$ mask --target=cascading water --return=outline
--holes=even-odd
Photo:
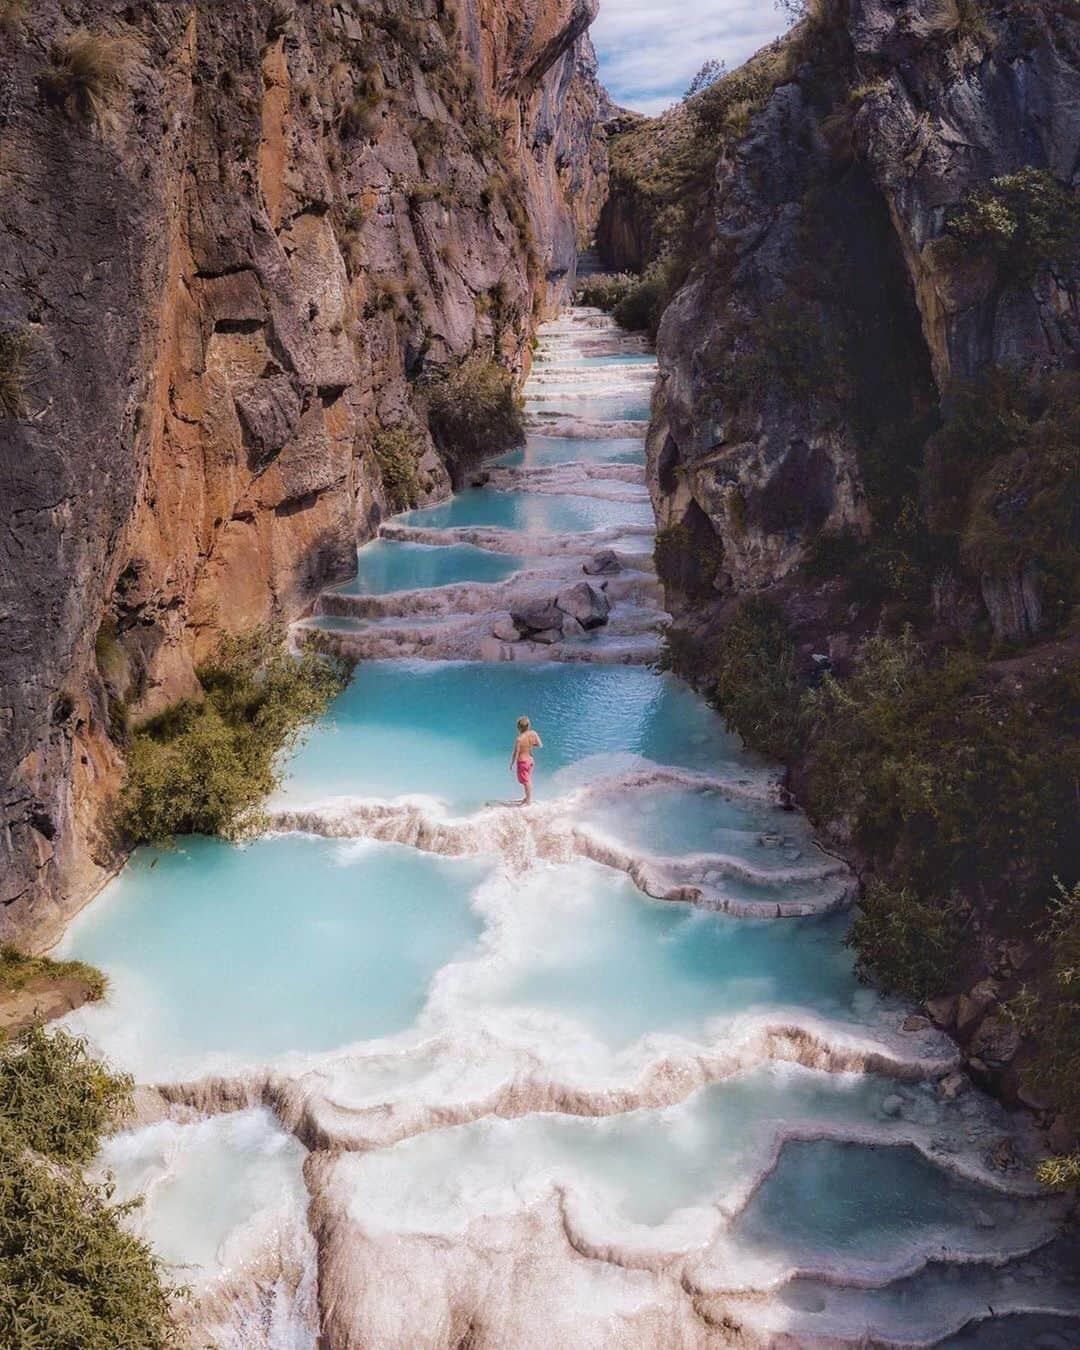
[[[747,754],[691,690],[653,669],[661,614],[640,440],[653,364],[640,342],[595,312],[576,310],[545,328],[528,392],[533,429],[525,448],[488,467],[487,480],[444,505],[393,520],[360,554],[358,580],[327,594],[310,621],[363,660],[349,689],[294,759],[268,836],[243,847],[195,839],[168,853],[143,852],[68,934],[65,953],[98,962],[111,976],[111,997],[68,1020],[143,1084],[140,1126],[109,1141],[101,1159],[124,1195],[147,1195],[132,1219],[192,1287],[198,1333],[223,1346],[314,1346],[319,1327],[331,1347],[620,1347],[936,1343],[961,1331],[963,1344],[1074,1345],[1080,1293],[1067,1259],[1060,1202],[1038,1195],[1028,1169],[1038,1141],[955,1074],[956,1049],[909,1009],[857,984],[843,941],[852,880],[778,801],[770,768]],[[514,619],[587,579],[609,609],[599,626],[542,633]],[[545,739],[531,812],[489,804],[515,790],[506,768],[515,721],[527,712]]]

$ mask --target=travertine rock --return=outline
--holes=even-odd
[[[554,603],[565,614],[576,620],[586,630],[597,628],[606,623],[611,610],[611,604],[603,590],[586,582],[580,582],[559,592]]]

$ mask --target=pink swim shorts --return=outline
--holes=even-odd
[[[531,780],[534,765],[534,761],[530,758],[519,758],[517,762],[517,782],[523,786],[528,786]]]

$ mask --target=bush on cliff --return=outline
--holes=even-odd
[[[794,646],[780,610],[762,599],[744,600],[719,637],[708,645],[669,634],[669,662],[705,686],[711,700],[748,745],[782,759],[798,758],[805,764],[807,809],[815,822],[837,824],[877,865],[880,881],[868,891],[867,905],[853,933],[861,971],[902,992],[922,997],[959,987],[968,946],[953,941],[971,898],[1004,930],[1026,930],[1033,898],[1047,893],[1056,877],[1080,874],[1080,845],[1074,827],[1076,782],[1080,781],[1080,746],[1075,709],[1080,706],[1080,666],[1065,662],[1053,673],[1029,680],[1018,697],[988,682],[986,661],[966,652],[929,655],[909,629],[895,637],[880,634],[864,643],[856,673],[845,681],[828,674],[816,689],[804,692],[796,668]]]
[[[857,952],[856,969],[861,980],[876,982],[889,991],[897,991],[923,998],[935,996],[948,985],[962,962],[965,912],[958,905],[925,899],[909,887],[897,887],[878,877],[866,885],[858,914],[845,943]]]
[[[795,652],[781,611],[765,599],[753,598],[742,600],[711,653],[708,670],[709,698],[731,727],[751,747],[780,759],[791,755],[800,740],[800,691],[796,670]]]
[[[509,372],[491,357],[475,357],[453,368],[437,383],[431,386],[428,396],[428,421],[434,439],[456,482],[464,471],[487,457],[500,453],[524,442],[525,434],[522,406]]]
[[[139,729],[129,750],[128,777],[120,802],[120,828],[133,843],[166,841],[172,835],[201,834],[235,837],[255,825],[259,803],[280,783],[280,757],[324,711],[348,681],[348,665],[307,650],[295,658],[286,651],[280,627],[268,624],[243,635],[224,637],[214,658],[197,671],[206,697],[178,704]]]
[[[123,1229],[122,1220],[131,1207],[111,1204],[108,1187],[86,1183],[78,1169],[95,1155],[102,1133],[122,1123],[131,1108],[131,1080],[114,1074],[90,1056],[83,1042],[60,1030],[48,1035],[38,1026],[0,1052],[0,1343],[26,1350],[53,1350],[57,1347],[103,1350],[132,1346],[163,1350],[180,1342],[171,1314],[172,1293],[164,1282],[160,1263],[146,1244]]]
[[[1056,879],[1045,922],[1038,938],[1049,954],[1049,977],[1036,989],[1024,988],[1008,1007],[1022,1032],[1031,1038],[1037,1052],[1026,1073],[1024,1082],[1036,1095],[1062,1108],[1072,1128],[1080,1132],[1080,881],[1069,888]],[[1063,1186],[1080,1182],[1080,1171],[1069,1175],[1067,1168],[1062,1176],[1045,1178],[1052,1184]]]
[[[909,630],[895,639],[879,635],[865,644],[857,673],[845,682],[829,676],[805,700],[811,756],[807,802],[816,819],[848,821],[855,841],[870,855],[882,861],[894,883],[945,907],[956,893],[991,892],[1012,880],[1008,893],[1045,890],[1055,873],[1068,874],[1076,860],[1070,839],[1075,783],[1080,773],[1080,750],[1062,723],[1062,709],[1068,707],[1077,673],[1065,671],[1029,686],[1022,699],[995,693],[984,682],[984,663],[969,654],[951,651],[930,659]]]
[[[578,304],[601,309],[609,314],[638,282],[638,278],[630,272],[611,274],[597,274],[580,279],[575,288],[575,299]]]
[[[685,270],[672,258],[666,257],[653,263],[614,307],[613,315],[617,323],[631,331],[645,331],[655,339],[663,313],[685,275]]]
[[[1080,498],[1076,447],[1080,440],[1080,378],[1073,372],[1058,374],[1035,394],[1014,370],[991,370],[980,380],[959,385],[951,392],[951,418],[929,443],[921,484],[929,533],[947,546],[970,575],[1009,576],[1033,567],[1043,601],[1043,628],[1052,631],[1067,628],[1080,601]]]
[[[0,330],[0,416],[15,418],[22,416],[24,409],[24,391],[28,373],[31,348],[29,336],[19,330]]]
[[[409,427],[381,428],[373,438],[373,451],[390,508],[394,513],[410,509],[417,504],[421,491],[416,435]]]
[[[1029,165],[1012,174],[995,177],[975,190],[949,218],[948,232],[941,246],[954,254],[966,249],[982,250],[995,255],[1007,277],[1027,281],[1044,265],[1074,266],[1080,257],[1080,216],[1076,194],[1045,171]]]
[[[81,28],[55,44],[50,64],[39,77],[40,87],[47,101],[63,109],[69,117],[86,121],[103,121],[110,105],[120,92],[126,75],[136,56],[137,48],[133,40]]]

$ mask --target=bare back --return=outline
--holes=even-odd
[[[543,746],[539,735],[531,729],[518,735],[514,747],[514,761],[524,758],[530,758],[532,750]]]

